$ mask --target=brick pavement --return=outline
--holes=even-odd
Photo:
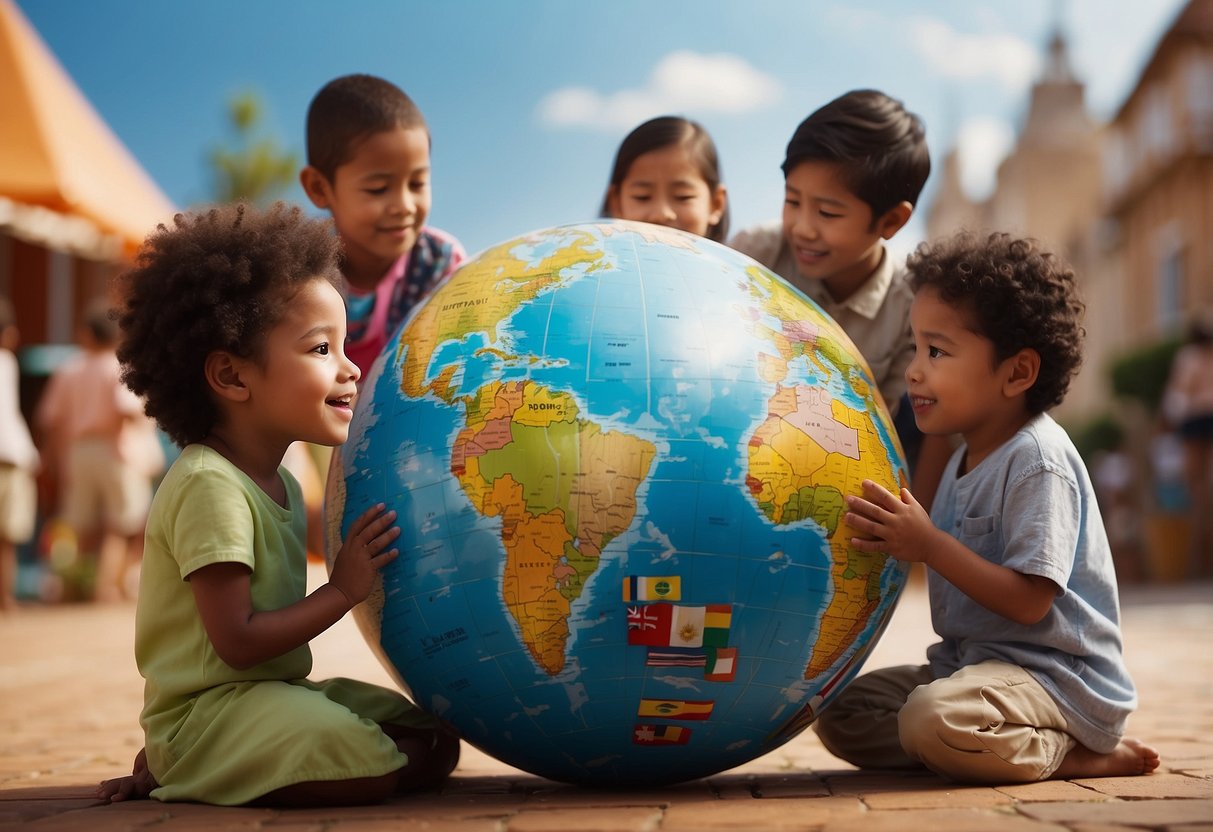
[[[1135,829],[1213,831],[1213,584],[1130,587],[1123,592],[1127,659],[1140,689],[1142,708],[1130,719],[1130,733],[1156,744],[1164,759],[1159,772],[1149,777],[1075,780],[1002,787],[960,787],[930,775],[856,771],[828,754],[809,731],[765,757],[711,778],[656,790],[592,791],[547,781],[498,763],[466,745],[460,767],[441,794],[402,798],[377,806],[322,810],[233,809],[142,801],[101,807],[90,796],[96,782],[126,771],[142,740],[137,724],[142,688],[131,654],[133,606],[30,606],[0,619],[0,829],[156,830],[430,830],[434,832],[612,832],[734,830],[902,830],[1024,832]],[[344,675],[391,685],[348,618],[314,642],[315,678]],[[919,660],[931,635],[922,586],[912,584],[867,667]]]

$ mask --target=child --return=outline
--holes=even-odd
[[[605,217],[647,222],[676,228],[723,243],[728,230],[727,192],[723,184],[716,148],[709,134],[699,123],[681,117],[665,116],[652,119],[636,127],[622,142],[617,152],[600,213]]]
[[[121,313],[123,380],[146,400],[147,411],[183,450],[157,490],[148,524],[136,623],[136,660],[146,683],[142,723],[146,742],[131,776],[101,783],[97,796],[111,801],[148,795],[163,801],[299,806],[374,802],[399,790],[434,784],[447,776],[458,759],[458,742],[398,693],[353,680],[308,681],[312,658],[307,643],[367,597],[378,570],[396,556],[394,513],[374,506],[353,523],[325,584],[307,596],[302,500],[299,486],[280,463],[294,440],[333,446],[346,440],[360,372],[344,355],[345,315],[338,284],[337,243],[325,224],[279,204],[262,214],[234,205],[176,219],[150,236],[134,269],[125,276],[125,304]]]
[[[1044,411],[1061,402],[1081,359],[1081,303],[1076,296],[1073,272],[1030,241],[995,233],[983,241],[963,236],[934,245],[922,244],[908,262],[915,294],[911,314],[916,353],[905,374],[916,423],[928,435],[959,433],[964,442],[948,462],[930,517],[906,488],[897,497],[871,481],[864,481],[864,498],[849,496],[846,521],[858,533],[853,546],[928,566],[933,625],[942,640],[927,650],[928,665],[880,669],[857,679],[822,715],[816,728],[827,749],[858,766],[886,767],[921,765],[954,780],[996,783],[1151,773],[1160,763],[1155,749],[1121,735],[1128,715],[1136,706],[1135,690],[1123,662],[1116,579],[1106,535],[1085,466],[1068,436]]]
[[[931,169],[923,122],[894,98],[874,90],[856,90],[844,94],[812,113],[798,126],[788,145],[784,162],[785,194],[782,222],[741,231],[729,244],[776,272],[814,300],[844,329],[866,360],[890,413],[897,418],[905,390],[904,371],[914,353],[908,317],[912,295],[903,273],[883,245],[907,224]],[[924,442],[921,451],[915,451],[919,439],[912,425],[899,424],[899,431],[914,469],[916,491],[926,501],[951,450],[945,438]]]
[[[424,117],[414,102],[394,84],[374,76],[358,74],[335,78],[316,93],[309,106],[306,121],[307,164],[300,172],[301,185],[314,205],[329,211],[342,243],[342,291],[346,298],[348,340],[344,350],[365,377],[383,347],[391,340],[409,312],[454,271],[467,257],[462,245],[452,235],[426,224],[431,205],[430,137]],[[322,449],[299,447],[287,454],[288,465],[303,474],[302,483],[320,482],[327,455]],[[314,489],[308,489],[309,537],[314,551],[322,540],[321,501]]]
[[[343,245],[341,268],[346,296],[349,336],[346,353],[364,374],[411,310],[467,258],[463,248],[453,236],[425,224],[431,207],[430,135],[420,110],[405,93],[388,81],[369,75],[348,75],[329,82],[314,97],[307,112],[307,163],[299,177],[311,203],[330,212]]]
[[[142,401],[121,382],[121,370],[115,350],[120,333],[107,305],[97,305],[90,309],[76,332],[81,349],[53,372],[36,410],[36,421],[43,438],[46,455],[57,470],[62,515],[75,534],[80,552],[95,561],[95,575],[90,593],[97,601],[117,601],[129,595],[127,576],[138,561],[141,540],[152,496],[153,469],[144,452],[155,443],[154,431],[144,414]]]
[[[29,541],[33,534],[36,518],[36,494],[35,475],[39,465],[39,457],[19,405],[19,367],[14,351],[20,339],[12,303],[5,297],[0,297],[0,613],[16,607],[16,586],[18,574],[17,546]]]

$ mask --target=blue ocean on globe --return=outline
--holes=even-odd
[[[330,559],[355,516],[379,501],[398,511],[400,556],[382,571],[382,584],[354,613],[368,642],[407,693],[477,747],[506,763],[553,780],[607,786],[677,782],[721,772],[773,750],[804,730],[857,671],[889,619],[907,573],[904,563],[852,548],[842,500],[868,478],[896,490],[906,470],[892,425],[866,364],[837,324],[795,288],[745,256],[703,238],[647,224],[606,221],[549,228],[522,236],[473,257],[412,314],[365,378],[348,441],[336,454],[327,487],[326,516]]]

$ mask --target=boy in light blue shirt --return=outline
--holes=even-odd
[[[1081,312],[1072,271],[1032,242],[996,233],[983,240],[967,236],[921,247],[907,262],[915,295],[910,314],[916,354],[906,370],[909,404],[924,435],[959,434],[964,439],[946,467],[929,515],[906,488],[898,496],[869,481],[864,483],[864,497],[848,497],[847,522],[857,531],[853,546],[928,566],[933,626],[942,640],[927,650],[927,665],[882,669],[859,678],[822,715],[816,728],[827,749],[856,765],[886,768],[921,765],[957,781],[1000,783],[1149,773],[1159,766],[1158,751],[1122,733],[1137,700],[1123,657],[1116,579],[1105,532],[1087,471],[1070,438],[1045,411],[1061,402],[1081,359]]]

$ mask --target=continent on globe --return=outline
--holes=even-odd
[[[552,257],[533,263],[519,260],[508,245],[497,246],[461,267],[462,280],[446,282],[440,302],[424,304],[409,324],[409,338],[398,340],[395,345],[403,357],[400,386],[404,396],[420,396],[428,391],[448,402],[454,393],[448,386],[459,366],[453,363],[445,366],[436,378],[430,378],[428,372],[435,348],[444,343],[459,339],[468,332],[483,333],[493,340],[500,326],[521,306],[562,281],[562,272],[576,265],[594,263],[599,256],[588,248],[593,242],[593,236],[584,234],[577,236]],[[496,281],[494,276],[508,274],[508,280]],[[394,345],[390,342],[385,349],[391,350]]]
[[[896,493],[900,487],[884,460],[886,455],[869,415],[832,401],[827,392],[812,388],[779,388],[770,400],[769,415],[750,440],[750,472],[747,479],[762,511],[776,523],[790,523],[809,518],[826,531],[832,555],[833,593],[829,604],[823,613],[820,632],[804,674],[807,680],[825,672],[838,660],[858,632],[864,628],[881,600],[879,578],[886,558],[881,554],[862,552],[849,544],[856,532],[840,520],[845,512],[844,493],[860,493],[862,480],[870,478]]]
[[[907,574],[904,563],[850,548],[843,502],[868,478],[894,489],[906,477],[900,447],[867,365],[835,322],[801,293],[745,256],[703,238],[641,223],[595,222],[540,230],[506,242],[472,258],[415,310],[364,379],[348,442],[334,456],[326,498],[330,558],[355,516],[381,501],[399,512],[399,554],[355,616],[367,640],[405,691],[489,755],[544,777],[590,785],[656,784],[707,776],[770,752],[805,729],[856,674],[888,621]]]
[[[452,446],[451,468],[474,507],[487,517],[502,517],[501,538],[506,557],[503,578],[503,597],[529,651],[550,676],[564,669],[570,609],[597,568],[603,549],[632,523],[636,510],[636,490],[648,472],[656,450],[651,442],[619,432],[603,432],[596,423],[578,417],[578,409],[570,394],[554,392],[529,381],[488,384],[467,400],[465,424]]]
[[[831,339],[819,337],[819,329],[784,313],[779,331],[755,325],[755,336],[769,340],[777,355],[763,355],[764,377],[776,384],[766,419],[750,439],[748,483],[764,514],[776,523],[789,523],[809,518],[826,531],[832,555],[833,595],[822,617],[818,638],[803,674],[807,680],[829,671],[867,624],[881,602],[880,576],[886,557],[854,549],[849,542],[856,532],[840,521],[845,507],[842,495],[862,493],[861,482],[868,478],[897,493],[905,478],[888,465],[885,444],[870,413],[833,400],[828,389],[802,386],[783,388],[791,359],[818,354],[823,362],[850,376],[858,375],[863,361],[855,349],[839,349],[850,342],[835,323]],[[794,303],[789,301],[789,286],[775,282],[772,275],[755,269],[751,276],[756,286],[766,284],[763,305],[777,315],[794,310]],[[870,399],[875,388],[869,384],[863,390]]]

